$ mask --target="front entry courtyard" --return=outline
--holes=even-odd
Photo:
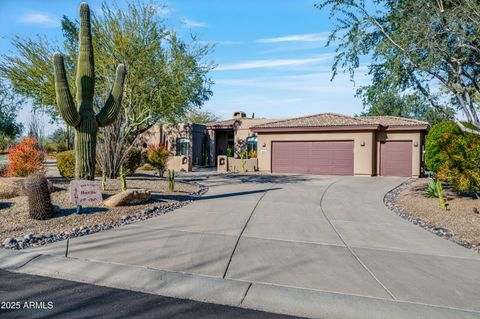
[[[184,179],[204,183],[210,190],[193,203],[168,214],[101,233],[72,239],[65,241],[25,250],[30,258],[16,270],[136,290],[136,281],[143,291],[195,299],[308,317],[355,318],[416,318],[420,317],[473,318],[480,316],[480,255],[426,231],[402,219],[387,209],[383,202],[384,195],[407,179],[398,177],[356,177],[285,175],[221,175],[207,172],[185,174]],[[47,263],[43,258],[56,258]]]

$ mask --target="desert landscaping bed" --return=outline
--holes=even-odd
[[[446,195],[448,207],[447,211],[441,209],[438,198],[429,198],[424,196],[424,191],[429,181],[426,177],[425,179],[410,180],[389,193],[385,197],[385,201],[386,205],[402,217],[442,237],[453,241],[467,248],[470,248],[480,252],[480,215],[478,212],[480,209],[480,200],[473,197],[467,194],[459,194],[446,190]]]
[[[51,195],[55,213],[53,218],[46,220],[34,220],[29,218],[27,196],[20,196],[7,199],[0,199],[0,243],[4,248],[15,249],[20,249],[74,237],[81,236],[146,219],[171,211],[187,204],[206,191],[205,187],[196,184],[181,182],[175,182],[175,192],[169,192],[167,183],[165,179],[150,175],[141,174],[127,178],[128,189],[146,189],[151,191],[151,199],[147,202],[140,204],[110,208],[101,205],[96,207],[84,207],[80,215],[76,213],[75,205],[70,202],[68,187],[70,180],[59,178],[48,179],[53,183],[55,190]],[[116,180],[107,180],[106,189],[102,194],[104,199],[120,191],[120,182]]]

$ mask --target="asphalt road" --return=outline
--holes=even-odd
[[[135,318],[223,318],[296,318],[293,317],[227,306],[192,301],[99,286],[37,276],[16,273],[0,270],[0,318]],[[19,307],[20,309],[11,310],[3,309],[10,307]]]

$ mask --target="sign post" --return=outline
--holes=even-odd
[[[73,180],[70,184],[70,200],[73,204],[77,205],[76,210],[78,214],[81,213],[82,206],[90,206],[97,205],[101,204],[103,199],[100,189],[100,184],[98,181],[82,180]]]

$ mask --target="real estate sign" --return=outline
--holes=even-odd
[[[97,205],[102,203],[102,195],[100,189],[100,184],[98,181],[80,180],[73,180],[70,184],[70,201],[76,205],[85,206]]]

